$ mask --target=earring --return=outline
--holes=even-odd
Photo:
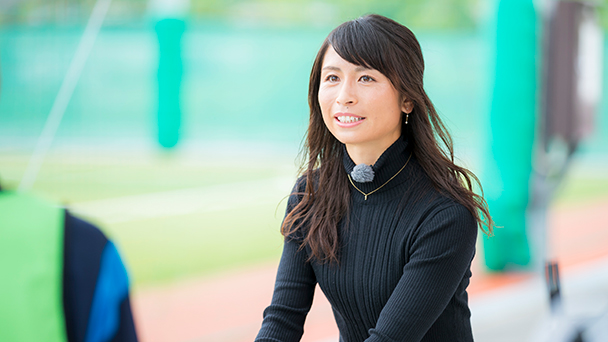
[[[409,113],[406,113],[406,116],[405,123],[407,126],[409,118]]]

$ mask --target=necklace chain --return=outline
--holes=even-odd
[[[348,177],[350,182],[357,191],[364,195],[366,201],[368,196],[379,190],[387,184],[393,179],[408,165],[409,161],[411,158],[412,154],[411,153],[406,162],[402,168],[394,175],[383,184],[374,190],[368,193],[366,193],[360,190],[354,183],[351,178],[350,174],[347,174]]]

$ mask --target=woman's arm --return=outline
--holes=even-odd
[[[303,333],[303,327],[306,316],[311,307],[316,281],[311,265],[307,261],[307,254],[305,250],[298,250],[300,244],[294,240],[286,240],[278,270],[271,305],[265,309],[262,326],[255,340],[257,342],[294,342],[299,341]]]
[[[260,342],[294,342],[299,341],[303,333],[303,327],[306,316],[311,307],[315,288],[317,281],[312,267],[308,261],[308,255],[305,249],[300,249],[300,239],[286,238],[277,274],[273,296],[271,304],[265,309],[262,326],[255,341]],[[298,193],[302,192],[305,185],[304,179],[302,176],[296,183],[288,202],[286,213],[290,212],[300,200]]]
[[[420,341],[442,313],[454,295],[463,278],[470,268],[470,264],[475,252],[475,245],[477,233],[477,224],[470,212],[461,205],[454,204],[437,212],[421,224],[409,251],[403,274],[391,296],[382,310],[375,328],[370,330],[370,337],[364,342]],[[452,317],[454,325],[461,324],[469,324],[469,316],[464,317]],[[455,340],[456,336],[448,336],[447,340]]]

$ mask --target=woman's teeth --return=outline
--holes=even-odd
[[[359,117],[347,116],[338,116],[337,119],[342,123],[350,123],[359,121],[363,119],[364,118]]]

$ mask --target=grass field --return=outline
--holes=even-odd
[[[67,153],[49,154],[33,190],[40,195],[66,204],[76,213],[98,224],[118,245],[129,267],[135,286],[144,286],[215,273],[233,268],[278,259],[283,244],[279,229],[286,202],[285,197],[289,192],[296,174],[293,158],[235,158],[205,162],[205,156],[199,158],[161,155],[98,154],[86,156]],[[589,172],[584,168],[575,168],[572,174],[562,185],[557,193],[556,206],[583,205],[595,199],[608,197],[608,176],[600,170]],[[27,163],[26,155],[0,153],[0,176],[5,188],[16,188]]]
[[[127,156],[122,157],[50,155],[44,165],[32,190],[44,197],[67,204],[74,212],[96,223],[116,241],[128,264],[135,284],[140,285],[172,280],[178,278],[215,272],[228,268],[276,258],[281,253],[282,239],[278,231],[285,207],[284,196],[289,193],[295,174],[293,160],[265,160],[238,165],[229,161],[208,163],[177,159],[159,155],[147,157]],[[16,188],[28,161],[24,155],[0,154],[0,177],[5,188]]]

